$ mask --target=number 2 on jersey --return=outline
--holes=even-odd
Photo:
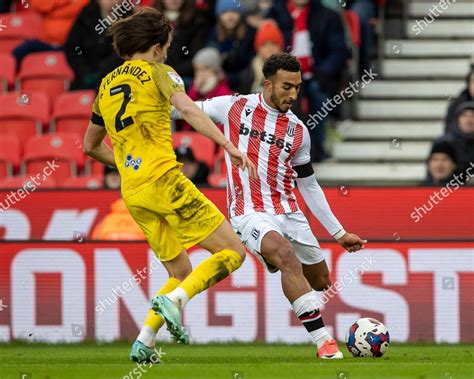
[[[130,85],[126,84],[121,85],[117,86],[110,89],[110,95],[113,96],[123,93],[124,95],[123,101],[121,106],[115,117],[115,127],[117,132],[134,123],[134,120],[132,116],[129,116],[123,119],[122,118],[126,110],[127,105],[131,100],[131,89]]]

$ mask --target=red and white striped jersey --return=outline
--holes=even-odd
[[[266,212],[274,214],[281,214],[299,211],[294,192],[294,180],[296,174],[292,167],[305,164],[310,162],[310,137],[306,126],[290,111],[282,113],[272,108],[264,102],[262,93],[247,95],[215,97],[199,103],[206,114],[215,121],[223,124],[226,137],[241,151],[246,154],[256,167],[258,171],[258,178],[250,180],[247,172],[244,172],[231,163],[229,156],[226,153],[227,177],[227,191],[229,218],[254,212]]]

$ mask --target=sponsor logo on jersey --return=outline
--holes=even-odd
[[[290,153],[293,144],[289,142],[285,142],[285,140],[280,138],[276,138],[274,134],[263,131],[265,130],[260,131],[246,127],[245,124],[241,123],[240,128],[239,135],[249,136],[252,138],[260,138],[261,141],[266,143],[270,145],[276,145],[280,149],[284,149],[285,152]]]
[[[177,73],[173,72],[167,72],[167,73],[173,82],[179,85],[184,85],[184,83],[182,79]]]
[[[133,155],[128,154],[126,158],[125,164],[125,168],[131,167],[136,171],[139,169],[142,162],[142,160],[140,157],[135,159],[131,156]]]
[[[246,108],[245,111],[245,116],[248,117],[251,112],[252,114],[252,110],[248,108]]]

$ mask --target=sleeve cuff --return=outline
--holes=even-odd
[[[339,239],[343,237],[346,233],[347,232],[343,229],[342,229],[337,232],[337,233],[333,235],[334,239],[338,240]]]
[[[91,122],[97,125],[104,126],[105,126],[105,124],[103,118],[97,114],[93,112],[91,118]]]

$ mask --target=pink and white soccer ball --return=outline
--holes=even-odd
[[[381,357],[388,349],[390,342],[390,335],[385,325],[376,319],[370,318],[362,318],[353,323],[346,336],[346,345],[350,353],[355,357]]]

